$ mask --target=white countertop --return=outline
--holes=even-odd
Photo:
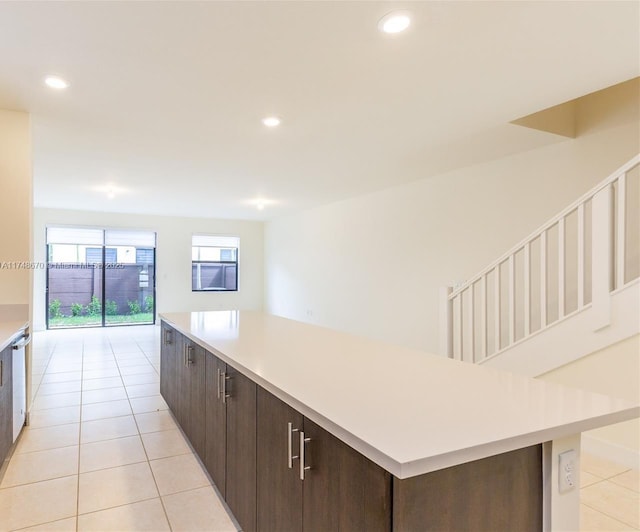
[[[425,353],[257,312],[245,311],[162,313],[162,319],[397,477],[405,478],[566,436],[640,416],[640,407],[626,401]]]
[[[12,321],[0,321],[0,351],[4,350],[19,333],[28,326],[28,321],[24,320],[16,320]]]

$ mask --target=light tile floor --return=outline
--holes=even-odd
[[[30,426],[25,428],[0,485],[0,532],[16,530],[67,531],[236,531],[235,527],[197,459],[178,428],[159,392],[160,332],[157,326],[100,328],[36,332],[33,347],[34,400]],[[638,472],[583,453],[581,477],[581,531],[618,531],[639,530],[640,490]]]
[[[581,531],[627,531],[640,530],[640,478],[637,470],[624,467],[614,462],[593,456],[582,452],[581,463]]]
[[[101,329],[83,329],[40,332],[34,335],[33,350],[34,399],[30,426],[25,428],[0,484],[0,531],[25,530],[61,531],[123,531],[148,530],[236,531],[235,527],[203,469],[175,422],[159,392],[160,330],[152,325]]]

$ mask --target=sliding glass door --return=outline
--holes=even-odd
[[[46,303],[48,328],[81,327],[135,324],[151,324],[155,322],[155,233],[142,231],[108,230],[65,227],[47,228],[47,280]]]
[[[112,260],[107,257],[105,261],[104,277],[105,293],[104,297],[105,323],[111,325],[154,323],[155,307],[155,233],[123,231],[107,231],[105,237],[105,250],[111,250]]]

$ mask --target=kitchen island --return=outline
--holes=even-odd
[[[640,408],[625,401],[452,360],[258,312],[228,311],[162,314],[161,393],[244,530],[503,530],[578,529],[579,433],[639,416]],[[559,490],[558,454],[574,450],[568,490]]]

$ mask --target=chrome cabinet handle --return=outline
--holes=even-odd
[[[19,340],[13,344],[12,345],[13,350],[18,350],[26,347],[31,341],[31,336],[32,335],[29,334],[25,335]]]
[[[172,330],[166,329],[163,330],[164,334],[164,345],[170,345],[171,343],[170,339],[171,331]]]
[[[227,399],[231,397],[231,396],[232,395],[227,393],[227,382],[232,378],[227,375],[227,372],[221,372],[222,392],[221,394],[222,396],[223,403],[225,404],[227,403]]]
[[[185,347],[185,352],[186,350],[185,357],[185,364],[188,366],[194,363],[193,359],[192,359],[191,355],[193,351],[193,346],[187,344]]]
[[[220,399],[221,397],[221,376],[222,372],[221,372],[220,368],[217,368],[217,398]]]
[[[305,471],[312,469],[310,466],[305,466],[305,446],[312,438],[305,438],[305,433],[302,431],[300,431],[300,449],[299,453],[300,461],[300,480],[305,481]]]
[[[0,386],[1,388],[4,384],[3,377],[3,360],[0,360]]]
[[[288,455],[287,453],[288,461],[288,468],[291,469],[293,468],[293,460],[300,457],[297,455],[293,455],[293,432],[299,432],[299,429],[293,429],[293,422],[288,422],[288,439],[287,437],[288,445]]]

